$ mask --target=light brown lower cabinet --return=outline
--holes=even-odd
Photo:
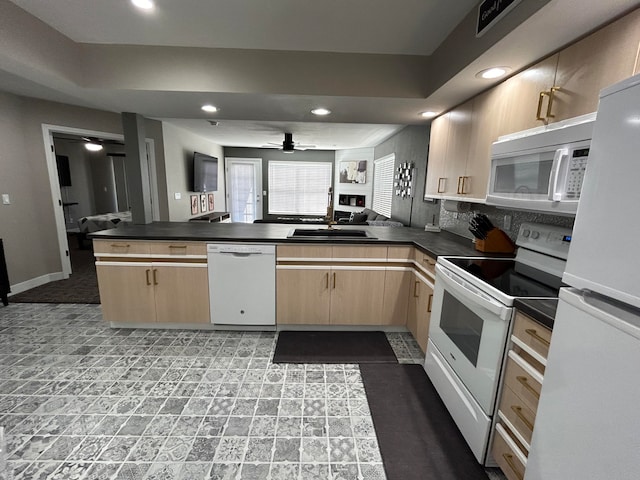
[[[177,265],[158,264],[151,262],[119,262],[97,261],[96,266],[104,321],[123,323],[186,323],[193,324],[210,322],[209,307],[208,276],[206,263],[183,264]]]
[[[423,352],[426,352],[433,297],[433,285],[418,274],[414,273],[410,287],[408,308],[407,327],[413,335]]]
[[[385,282],[385,268],[348,267],[344,268],[296,268],[296,266],[279,266],[277,270],[277,324],[381,325],[383,321],[383,301]]]

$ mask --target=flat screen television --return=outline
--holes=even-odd
[[[217,191],[218,187],[218,158],[203,154],[198,152],[194,152],[193,161],[193,192],[206,192]]]

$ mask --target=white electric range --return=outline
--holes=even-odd
[[[424,367],[429,377],[477,459],[482,464],[492,465],[487,450],[501,371],[514,311],[513,305],[516,298],[557,298],[571,239],[571,229],[541,224],[526,223],[521,225],[516,243],[518,247],[516,258],[454,257],[439,257],[436,266],[436,278],[428,345]]]

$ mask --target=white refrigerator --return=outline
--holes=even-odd
[[[571,287],[561,289],[552,338],[526,471],[525,480],[594,479],[623,480],[640,479],[640,214],[640,74],[602,91],[568,259],[563,281]]]

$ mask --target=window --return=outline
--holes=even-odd
[[[394,172],[395,155],[392,154],[374,161],[373,196],[373,202],[372,204],[373,210],[387,217],[391,218],[391,210],[393,194]]]
[[[269,214],[306,215],[326,215],[328,203],[328,190],[331,185],[332,171],[332,163],[324,162],[269,161],[268,167],[269,185]]]

